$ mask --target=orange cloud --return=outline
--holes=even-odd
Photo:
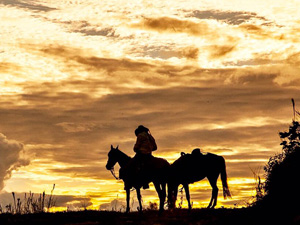
[[[211,46],[210,49],[211,50],[210,57],[213,59],[222,57],[227,55],[231,52],[235,50],[236,46],[234,45],[220,45],[222,46],[214,45],[216,46]]]
[[[166,17],[162,17],[158,18],[145,18],[140,22],[135,24],[131,24],[131,27],[135,28],[139,28],[153,30],[158,32],[179,33],[186,33],[197,36],[205,36],[210,34],[210,28],[208,24],[206,22],[202,21],[198,23],[187,20],[181,20],[176,18]]]
[[[197,59],[199,54],[199,49],[195,47],[188,47],[186,48],[185,48],[180,52],[182,56],[188,59]]]
[[[288,56],[287,61],[289,64],[295,65],[299,65],[300,59],[300,52],[295,52],[297,53],[294,53]]]

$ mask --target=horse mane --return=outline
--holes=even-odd
[[[127,154],[123,152],[119,149],[115,149],[118,151],[118,155],[119,154],[123,157],[127,158],[128,159],[132,159],[132,157],[127,155]]]
[[[119,164],[121,167],[127,164],[127,163],[133,158],[129,156],[123,152],[117,147],[118,148],[114,148],[114,152],[115,150],[117,155],[118,155],[119,159],[120,159]]]

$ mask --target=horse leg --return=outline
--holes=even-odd
[[[179,184],[175,184],[177,185],[172,186],[172,190],[174,187],[174,190],[172,192],[172,196],[170,197],[172,202],[171,206],[173,207],[171,208],[176,208],[176,204],[178,192],[178,188]]]
[[[212,193],[211,200],[207,208],[213,208],[217,205],[218,189],[217,184],[217,180],[218,176],[214,177],[212,177],[208,178],[209,181],[212,188]]]
[[[130,210],[130,205],[129,207],[130,201],[130,189],[126,189],[126,200],[127,204],[126,211],[127,214]]]
[[[139,204],[139,208],[138,211],[141,212],[142,212],[142,200],[141,195],[140,188],[136,188],[136,191]]]
[[[166,198],[166,183],[162,182],[164,183],[161,183],[162,199],[161,197],[160,208],[161,213],[164,209],[164,206]]]
[[[154,185],[157,192],[160,200],[160,204],[159,211],[161,212],[163,211],[164,201],[162,201],[163,199],[163,190],[161,188],[160,184],[155,182],[154,181]]]
[[[183,184],[184,190],[185,188],[186,198],[188,202],[189,211],[190,211],[192,207],[191,206],[190,200],[189,185],[187,184]]]

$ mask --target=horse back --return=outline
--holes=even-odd
[[[192,183],[203,179],[210,176],[217,176],[221,171],[222,166],[224,162],[224,158],[215,154],[211,153],[205,153],[198,156],[194,156],[191,154],[186,154],[175,160],[173,164],[171,164],[170,168],[170,179],[171,179],[180,183]]]
[[[152,157],[151,162],[151,164],[152,168],[157,169],[168,168],[170,166],[169,162],[165,159],[157,157]]]

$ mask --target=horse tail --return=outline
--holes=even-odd
[[[221,173],[221,178],[223,189],[223,193],[224,199],[229,198],[231,198],[231,194],[228,186],[227,179],[226,166],[224,158],[222,156]]]

